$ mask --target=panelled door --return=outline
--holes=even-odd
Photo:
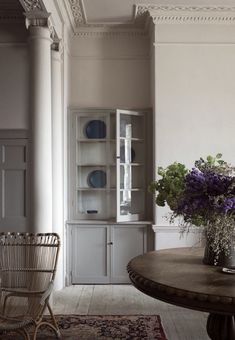
[[[28,193],[27,176],[27,159],[28,155],[27,148],[27,139],[0,139],[0,227],[2,231],[27,231],[28,216],[27,191]]]
[[[109,283],[110,271],[110,249],[109,240],[110,236],[109,227],[104,225],[86,225],[82,226],[71,227],[71,284],[82,283]]]

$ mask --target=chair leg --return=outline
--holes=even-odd
[[[50,305],[48,301],[47,300],[46,305],[49,311],[52,321],[52,323],[45,321],[40,321],[35,328],[35,330],[33,336],[33,340],[36,340],[38,329],[43,325],[50,327],[54,332],[57,338],[60,339],[61,339],[61,334],[56,320]]]
[[[49,303],[49,302],[48,300],[46,304],[48,309],[53,322],[53,324],[56,330],[58,338],[62,337],[61,336],[59,328],[56,320],[51,307]]]
[[[61,334],[58,328],[54,327],[54,325],[50,324],[51,323],[45,321],[44,323],[43,321],[41,322],[36,326],[33,336],[33,340],[36,340],[37,336],[38,329],[42,326],[44,325],[50,327],[52,329],[53,329],[54,332],[57,338],[59,339],[63,338],[61,336]]]

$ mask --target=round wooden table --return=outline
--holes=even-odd
[[[214,340],[235,340],[235,275],[227,274],[223,273],[220,267],[212,266],[208,266],[202,263],[203,250],[199,248],[177,248],[150,252],[132,259],[127,266],[128,273],[133,284],[137,289],[152,297],[166,302],[172,304],[187,308],[210,313],[207,322],[207,332],[210,338]]]

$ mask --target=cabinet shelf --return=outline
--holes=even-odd
[[[100,167],[114,167],[117,165],[115,164],[96,164],[98,163],[94,164],[81,164],[77,163],[77,166],[80,167],[97,167],[95,168]]]
[[[140,138],[130,137],[132,138],[126,137],[120,137],[120,140],[123,141],[129,141],[140,142],[144,142],[144,139]]]
[[[98,139],[95,139],[91,138],[93,139],[83,138],[77,138],[77,142],[80,143],[94,143],[101,142],[99,143],[111,142],[115,143],[117,141],[114,139],[109,139],[105,138],[101,139],[102,138]]]
[[[144,166],[144,164],[142,163],[125,163],[121,162],[120,165],[121,166],[129,165],[132,166]]]
[[[133,191],[131,192],[136,191],[134,192],[140,191],[144,191],[144,189],[142,188],[127,188],[123,189],[120,189],[121,192],[129,191]]]
[[[110,190],[114,191],[117,189],[115,188],[87,188],[79,187],[78,186],[77,191],[112,191]]]

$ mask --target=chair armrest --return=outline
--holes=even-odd
[[[7,288],[2,289],[2,291],[6,293],[6,294],[3,299],[3,314],[4,316],[7,304],[9,298],[14,297],[38,298],[40,299],[38,303],[38,304],[42,306],[45,305],[46,301],[49,297],[53,289],[53,282],[50,282],[47,289],[43,291],[31,291],[15,289]]]
[[[33,291],[10,288],[2,288],[2,293],[11,293],[12,297],[13,295],[18,296],[25,296],[38,295],[42,295],[48,290],[38,291]]]
[[[47,289],[42,291],[32,291],[24,290],[9,288],[4,288],[3,287],[2,292],[8,293],[7,294],[8,297],[12,296],[23,297],[41,297],[40,305],[41,303],[42,305],[45,301],[50,295],[53,289],[54,284],[52,280],[49,284]]]

